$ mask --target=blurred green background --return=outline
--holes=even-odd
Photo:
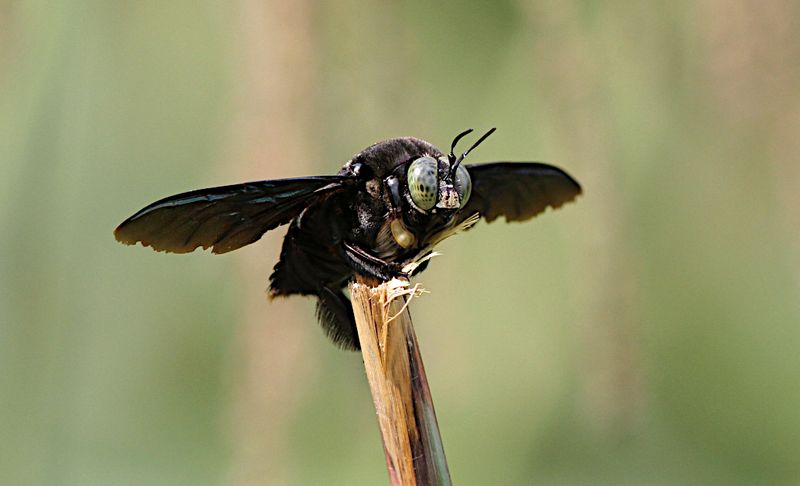
[[[0,0],[0,485],[384,484],[387,480],[376,420],[359,355],[334,349],[314,322],[312,301],[301,298],[266,301],[266,280],[278,255],[283,229],[267,234],[261,242],[225,256],[163,254],[114,242],[112,228],[143,205],[174,192],[247,180],[334,173],[352,154],[380,139],[413,134],[444,148],[459,130],[497,126],[499,131],[475,152],[471,160],[546,160],[566,168],[585,186],[579,202],[523,225],[487,224],[443,243],[441,256],[417,280],[432,292],[412,305],[454,484],[800,484],[800,5],[796,1],[704,0],[697,2],[411,2],[207,1],[135,2]]]

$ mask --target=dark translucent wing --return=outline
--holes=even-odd
[[[115,236],[118,241],[128,244],[140,242],[157,250],[179,253],[191,252],[199,247],[212,248],[213,253],[225,253],[257,241],[265,232],[289,221],[315,200],[346,188],[351,179],[338,176],[324,176],[254,182],[197,190],[168,197],[147,206],[129,218],[116,228]]]
[[[581,192],[581,187],[572,177],[559,168],[541,163],[494,162],[494,163],[467,165],[472,181],[472,194],[466,205],[460,212],[462,220],[477,212],[489,222],[504,215],[507,221],[524,221],[537,215],[549,207],[557,208],[568,202],[573,201]]]

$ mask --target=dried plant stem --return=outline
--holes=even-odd
[[[357,282],[349,286],[366,372],[379,422],[391,485],[450,485],[451,483],[428,384],[404,294],[414,293],[414,289],[408,290],[408,282],[395,280],[382,284],[359,277]]]

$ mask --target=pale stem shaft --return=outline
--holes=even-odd
[[[390,299],[394,290],[389,284],[380,284],[361,278],[349,287],[366,371],[380,427],[391,485],[450,485],[451,482],[431,396],[410,315],[403,296]]]

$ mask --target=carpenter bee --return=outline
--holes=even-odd
[[[116,240],[128,244],[141,243],[158,251],[186,253],[201,247],[223,254],[257,241],[267,231],[289,223],[279,259],[270,278],[270,297],[296,294],[317,296],[317,317],[327,335],[343,349],[360,349],[352,308],[343,290],[356,273],[384,281],[409,276],[404,270],[409,263],[420,262],[412,273],[423,271],[429,260],[424,259],[438,242],[482,218],[490,222],[503,215],[507,221],[526,221],[550,207],[555,209],[579,196],[582,187],[563,170],[546,164],[501,162],[471,165],[461,164],[469,153],[495,131],[493,127],[458,157],[453,153],[459,141],[473,130],[464,131],[455,137],[447,155],[428,142],[412,137],[390,139],[374,144],[354,156],[336,175],[261,181],[196,190],[164,198],[141,209],[115,229]]]

